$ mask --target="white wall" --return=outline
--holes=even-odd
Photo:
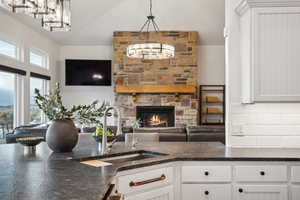
[[[223,85],[225,82],[225,50],[224,46],[219,45],[217,46],[199,46],[199,54],[198,58],[199,72],[199,82],[197,82],[201,85]]]
[[[32,71],[46,75],[50,75],[53,79],[52,83],[56,82],[56,73],[57,61],[59,57],[59,45],[55,42],[42,34],[35,31],[26,25],[22,23],[18,20],[11,16],[12,14],[7,12],[0,8],[0,39],[16,42],[20,45],[25,49],[27,54],[29,48],[36,48],[41,50],[49,54],[49,71],[42,68],[30,65],[28,59],[23,62],[17,62],[16,60],[12,59],[2,56],[0,58],[0,63],[4,65],[12,66],[26,71],[28,72]]]
[[[75,104],[85,104],[90,103],[94,100],[97,99],[101,101],[110,101],[113,105],[114,99],[113,85],[109,87],[95,86],[90,87],[88,86],[65,86],[65,59],[109,59],[113,60],[113,53],[112,46],[62,46],[60,53],[60,62],[59,79],[62,87],[63,99],[64,103],[68,106],[71,106]],[[199,84],[224,84],[225,80],[225,57],[224,46],[199,46]]]
[[[237,4],[241,0],[226,0],[226,27],[228,28],[229,36],[226,40],[227,59],[226,62],[226,79],[228,103],[227,108],[227,137],[229,146],[239,146],[243,147],[247,146],[252,147],[300,147],[300,103],[258,103],[250,105],[241,105],[241,72],[240,67],[239,18],[234,10]]]
[[[59,55],[59,45],[52,40],[48,38],[42,34],[35,31],[12,16],[13,14],[6,11],[0,8],[0,40],[4,40],[12,42],[17,44],[22,51],[21,60],[17,60],[1,55],[0,56],[0,64],[20,69],[25,71],[28,73],[24,79],[24,95],[18,98],[18,104],[22,104],[22,108],[18,109],[18,119],[15,119],[16,126],[29,123],[29,110],[30,78],[30,72],[40,73],[41,74],[51,76],[51,87],[56,81],[56,74],[57,62]],[[41,50],[49,55],[49,70],[29,64],[29,50],[33,48]]]
[[[104,101],[109,101],[112,105],[114,100],[113,91],[113,86],[65,86],[65,59],[90,59],[109,60],[113,60],[112,46],[62,46],[60,53],[60,68],[58,72],[58,76],[62,89],[63,99],[63,103],[69,107],[73,105],[82,104],[88,104],[95,100]]]
[[[107,101],[113,104],[114,102],[114,93],[113,86],[65,86],[65,59],[108,59],[113,60],[113,51],[112,46],[62,46],[60,52],[60,68],[58,71],[58,78],[60,82],[62,90],[63,102],[68,107],[79,104],[88,104],[95,100],[103,101]],[[199,84],[224,84],[225,74],[224,76],[225,66],[225,57],[224,46],[199,46],[199,64],[200,70],[199,77]]]
[[[58,78],[59,78],[62,91],[62,98],[63,102],[67,107],[71,107],[72,105],[85,104],[89,104],[98,99],[101,102],[106,101],[113,105],[114,99],[113,85],[111,86],[65,86],[65,59],[90,59],[109,60],[113,60],[113,53],[112,46],[62,46],[60,52],[60,68],[58,71]],[[116,123],[112,117],[108,119],[108,124],[112,125]]]

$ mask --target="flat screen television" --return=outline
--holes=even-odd
[[[65,84],[68,86],[110,86],[111,84],[111,60],[84,60],[66,59],[65,64]]]

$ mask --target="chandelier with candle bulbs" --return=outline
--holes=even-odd
[[[175,47],[169,44],[167,44],[159,42],[150,42],[149,39],[150,34],[149,29],[151,26],[153,27],[155,32],[159,32],[159,28],[152,13],[152,0],[150,0],[150,13],[148,17],[147,15],[147,20],[142,27],[140,31],[140,35],[145,35],[149,36],[147,42],[143,43],[130,44],[127,48],[127,56],[131,58],[150,59],[154,60],[157,59],[169,59],[174,57],[175,55]],[[143,34],[144,29],[146,29],[146,34]]]
[[[48,31],[71,31],[71,0],[0,0],[3,7],[15,13],[22,13],[28,15],[37,19],[41,19],[43,28]]]

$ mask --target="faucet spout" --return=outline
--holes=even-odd
[[[104,113],[104,124],[103,128],[102,143],[101,153],[102,155],[106,153],[107,153],[107,121],[107,115],[110,110],[114,110],[117,114],[118,118],[117,119],[117,131],[116,136],[124,134],[122,132],[122,127],[120,111],[117,107],[113,106],[107,108]]]

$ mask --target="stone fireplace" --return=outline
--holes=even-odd
[[[173,106],[137,106],[136,109],[136,118],[141,120],[142,124],[141,122],[142,127],[174,127],[175,125],[175,107]]]
[[[144,122],[143,126],[157,126],[157,127],[174,126],[179,127],[187,125],[196,125],[198,121],[198,101],[197,97],[198,73],[198,67],[197,62],[198,54],[197,50],[198,42],[198,32],[165,31],[167,32],[150,32],[147,42],[161,41],[175,46],[175,58],[164,60],[153,60],[133,59],[126,56],[126,47],[133,42],[145,42],[145,37],[140,37],[139,32],[114,32],[114,72],[115,94],[115,105],[119,107],[121,111],[122,118],[127,126],[131,126],[133,121],[139,118],[145,117],[148,121],[150,116],[141,116],[140,109],[148,107],[157,108],[158,114],[161,107],[167,108],[173,108],[172,113],[173,119],[165,119],[166,115],[160,113],[160,115],[153,116],[152,125],[148,122]]]

